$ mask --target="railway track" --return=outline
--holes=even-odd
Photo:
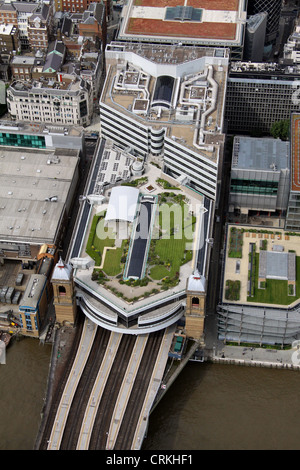
[[[136,337],[132,335],[123,335],[113,364],[107,381],[96,417],[89,445],[89,450],[104,450],[105,448],[115,404],[122,382],[124,378],[136,339]]]
[[[115,449],[128,450],[132,448],[133,443],[150,382],[164,336],[164,330],[149,334],[139,336],[115,333],[93,325],[87,325],[87,319],[84,326],[80,325],[71,351],[72,355],[67,363],[67,369],[60,386],[55,393],[39,449],[73,450],[78,449],[94,450]]]
[[[53,396],[51,402],[51,412],[48,413],[46,421],[44,427],[41,441],[39,447],[40,450],[46,450],[48,445],[48,441],[50,437],[52,429],[54,424],[54,420],[58,409],[62,394],[64,390],[70,373],[72,368],[73,364],[80,342],[82,334],[84,323],[84,319],[83,315],[78,317],[78,322],[76,326],[76,334],[72,343],[72,345],[63,375],[59,379],[59,385],[53,392]]]
[[[60,446],[60,450],[75,450],[77,444],[81,426],[85,411],[98,371],[103,359],[110,336],[110,331],[98,327],[90,354],[76,390],[68,416]]]
[[[147,343],[134,383],[127,405],[120,429],[114,446],[114,450],[126,450],[131,449],[136,429],[148,388],[154,367],[164,334],[164,329],[155,333],[150,333]]]
[[[72,368],[68,377],[66,385],[62,393],[51,434],[49,439],[48,448],[50,450],[59,450],[69,412],[72,406],[72,403],[76,390],[89,357],[97,330],[97,326],[86,318],[84,324],[82,334],[73,364]]]

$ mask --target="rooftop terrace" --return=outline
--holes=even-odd
[[[291,306],[297,303],[300,297],[300,238],[299,234],[278,229],[273,230],[267,228],[233,225],[228,225],[223,281],[223,291],[222,302],[227,303],[232,303],[244,305],[274,306]]]
[[[153,0],[131,0],[123,7],[121,28],[118,36],[123,39],[130,39],[142,37],[143,41],[158,38],[163,41],[169,38],[179,41],[196,43],[211,44],[241,44],[242,40],[242,24],[246,19],[246,12],[243,10],[244,6],[244,0],[214,0],[210,1],[206,0],[202,0],[198,1],[194,0],[181,1],[159,0],[154,2]]]
[[[174,203],[171,210],[174,215],[169,219],[162,219],[162,214],[156,206],[150,234],[150,243],[144,275],[138,282],[126,278],[126,260],[132,242],[131,237],[134,232],[134,223],[123,222],[114,224],[106,223],[104,216],[108,207],[108,199],[99,205],[94,205],[91,209],[89,219],[81,249],[80,257],[92,261],[87,269],[75,269],[75,279],[96,295],[103,299],[104,303],[111,303],[124,312],[132,313],[141,309],[145,309],[155,302],[161,303],[166,298],[185,293],[186,281],[193,270],[197,261],[197,254],[200,247],[204,243],[203,198],[192,191],[179,186],[175,187],[170,185],[170,189],[164,189],[168,180],[164,180],[160,169],[150,164],[148,169],[140,180],[139,190],[140,194],[149,195],[159,198],[162,205],[167,205],[169,209],[167,216],[170,216],[170,208],[169,204]],[[92,230],[100,236],[99,242],[91,237]],[[180,201],[185,200],[186,212],[182,212]],[[95,217],[103,214],[103,218],[95,222]],[[198,216],[193,219],[191,210]],[[101,231],[106,234],[106,240],[101,235]],[[96,222],[98,229],[91,229]]]

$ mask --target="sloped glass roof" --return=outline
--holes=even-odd
[[[189,6],[178,6],[174,7],[167,7],[166,9],[165,20],[180,21],[196,21],[200,22],[202,18],[202,9]]]

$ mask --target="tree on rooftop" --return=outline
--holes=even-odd
[[[274,123],[271,127],[270,131],[271,135],[275,138],[279,138],[284,141],[288,140],[290,135],[290,121],[288,120],[282,120]]]

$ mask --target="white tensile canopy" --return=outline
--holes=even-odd
[[[139,191],[137,188],[126,186],[118,186],[113,188],[112,188],[108,206],[105,219],[106,221],[117,220],[121,220],[129,222],[133,222],[136,212],[137,205],[139,196]]]

